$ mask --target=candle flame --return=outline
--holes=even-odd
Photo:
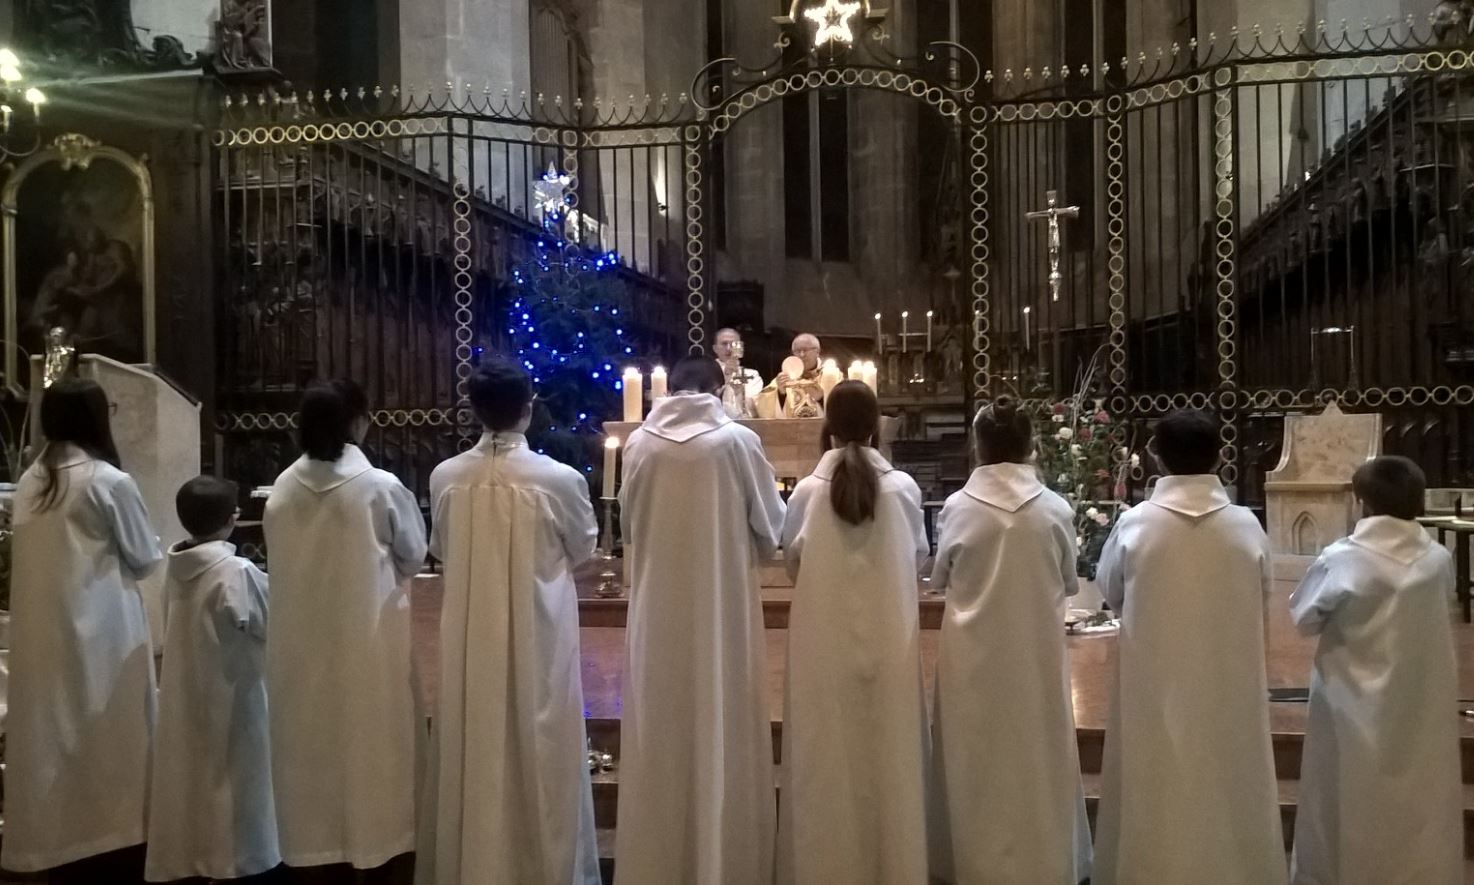
[[[620,440],[615,437],[611,436],[605,439],[605,448],[610,450],[617,449],[621,446]]]

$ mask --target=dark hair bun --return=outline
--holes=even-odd
[[[1018,410],[1018,401],[1012,396],[1005,394],[996,398],[991,405],[994,419],[999,422],[1012,422]]]

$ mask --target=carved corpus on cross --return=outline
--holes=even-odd
[[[1062,246],[1062,229],[1060,219],[1078,219],[1080,210],[1078,206],[1058,207],[1057,191],[1051,189],[1046,192],[1047,207],[1042,210],[1028,212],[1025,217],[1030,221],[1047,219],[1048,223],[1050,275],[1049,282],[1053,302],[1058,301],[1063,280],[1063,275],[1060,269]]]

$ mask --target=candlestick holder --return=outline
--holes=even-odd
[[[619,598],[624,594],[620,576],[614,565],[616,558],[613,554],[613,511],[616,497],[601,497],[600,501],[603,509],[603,518],[601,538],[598,555],[602,568],[600,575],[600,583],[594,594],[597,598],[606,599]]]

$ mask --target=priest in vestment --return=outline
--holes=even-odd
[[[621,757],[616,844],[616,885],[761,885],[772,880],[776,821],[772,739],[766,693],[765,646],[758,563],[777,550],[786,511],[758,435],[728,418],[716,396],[724,381],[718,365],[708,358],[686,358],[671,372],[673,395],[657,400],[644,424],[628,438],[620,499],[623,536],[634,549],[621,726]]]
[[[807,333],[796,336],[791,345],[791,356],[801,361],[803,366],[801,376],[794,378],[781,371],[756,397],[756,408],[759,418],[804,418],[823,417],[824,392],[819,382],[822,371],[821,345],[817,336]]]
[[[756,400],[764,388],[760,373],[741,365],[744,349],[742,338],[734,328],[719,329],[714,337],[713,354],[726,379],[721,398],[728,415],[734,418],[756,418]]]
[[[530,450],[524,434],[532,414],[532,385],[527,375],[515,364],[497,359],[484,361],[469,380],[469,399],[485,430],[476,447],[437,466],[429,481],[434,518],[430,550],[444,564],[445,590],[440,632],[441,672],[425,813],[434,819],[422,823],[416,874],[421,885],[599,885],[600,878],[583,713],[577,595],[571,570],[591,557],[597,542],[597,527],[586,480],[578,471]]]
[[[1253,512],[1233,504],[1216,474],[1220,444],[1218,422],[1201,411],[1182,411],[1164,418],[1155,429],[1154,447],[1168,474],[1159,480],[1149,501],[1123,514],[1105,546],[1097,575],[1106,600],[1122,617],[1115,672],[1116,697],[1106,737],[1093,883],[1100,885],[1203,882],[1218,885],[1285,885],[1287,876],[1269,721],[1265,651],[1265,599],[1272,585],[1269,541]]]

